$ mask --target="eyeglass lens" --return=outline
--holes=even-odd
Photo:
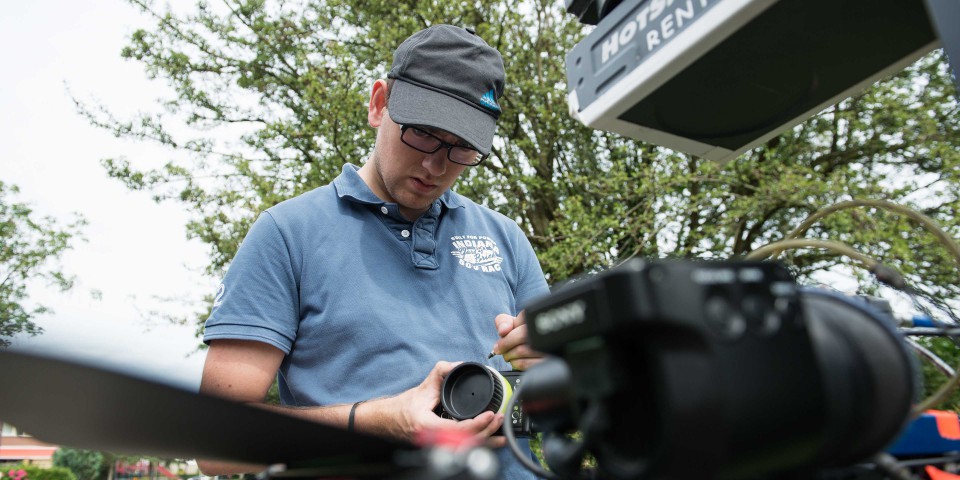
[[[452,162],[468,165],[473,165],[479,163],[482,159],[480,154],[477,150],[466,147],[452,145],[443,141],[434,135],[422,129],[416,127],[408,126],[403,129],[401,138],[405,143],[414,148],[425,153],[433,153],[443,147],[448,147],[448,157]]]

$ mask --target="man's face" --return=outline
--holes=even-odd
[[[453,185],[466,166],[453,163],[447,159],[447,148],[441,148],[433,153],[423,153],[405,144],[401,139],[401,128],[390,117],[384,105],[382,119],[378,128],[376,146],[366,167],[373,166],[373,175],[365,178],[373,191],[384,200],[398,203],[402,215],[410,220],[414,220],[424,213],[432,204],[438,198]],[[426,130],[448,143],[456,145],[462,144],[461,139],[445,131],[426,128]]]

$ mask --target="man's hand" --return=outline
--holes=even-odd
[[[493,353],[501,355],[508,362],[512,365],[515,370],[526,370],[543,359],[544,355],[531,349],[527,343],[527,327],[524,314],[522,310],[516,317],[506,314],[500,314],[495,319],[496,327],[500,338],[493,347]]]
[[[503,423],[503,415],[487,411],[472,419],[460,421],[441,418],[434,413],[435,406],[439,403],[442,381],[458,363],[439,361],[420,384],[396,396],[373,402],[369,406],[371,411],[368,419],[379,422],[381,414],[386,416],[381,426],[387,427],[385,432],[371,425],[370,433],[380,433],[413,442],[419,431],[450,429],[465,431],[485,439],[494,433]],[[501,437],[487,439],[487,445],[496,448],[504,445],[505,439]],[[361,404],[358,408],[357,430],[362,431],[367,430],[360,416],[366,404]]]

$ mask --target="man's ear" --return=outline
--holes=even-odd
[[[376,128],[380,126],[383,121],[383,116],[386,115],[387,99],[387,84],[385,79],[379,79],[373,84],[368,107],[368,122],[370,126]]]

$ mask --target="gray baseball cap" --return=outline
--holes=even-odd
[[[489,154],[501,109],[498,102],[504,91],[505,75],[501,54],[475,34],[463,28],[440,24],[417,32],[404,41],[395,51],[393,65],[387,77],[395,80],[391,89],[388,105],[390,117],[398,124],[427,126],[447,131],[469,143],[483,154]]]

